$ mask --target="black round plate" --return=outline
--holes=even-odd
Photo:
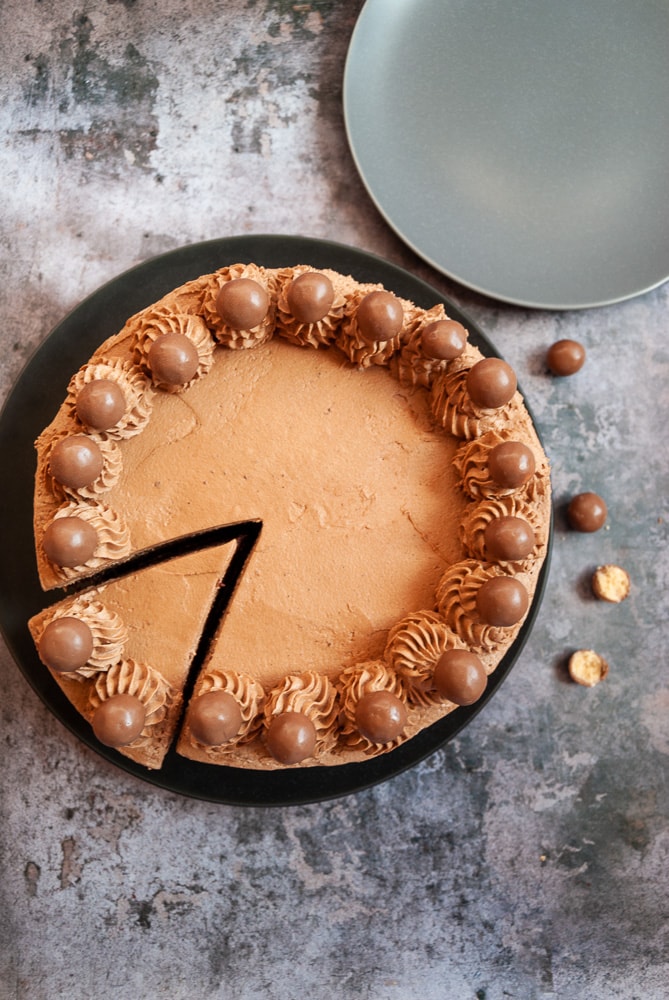
[[[26,622],[48,603],[39,585],[35,561],[32,525],[33,489],[35,465],[34,440],[54,416],[64,398],[70,378],[104,340],[120,330],[128,317],[187,281],[235,262],[253,262],[272,268],[302,263],[350,274],[362,282],[378,282],[424,308],[443,301],[450,316],[467,326],[472,340],[486,356],[498,353],[474,323],[436,290],[400,268],[377,257],[345,245],[297,236],[253,235],[218,239],[187,246],[142,263],[112,280],[83,301],[54,329],[22,372],[0,416],[0,448],[7,477],[0,495],[0,594],[0,628],[17,663],[30,684],[56,717],[89,747],[120,768],[156,786],[203,800],[236,805],[282,805],[312,802],[345,795],[387,779],[412,766],[454,737],[494,694],[518,656],[528,636],[539,607],[547,572],[546,560],[533,602],[520,634],[490,678],[484,696],[475,706],[460,708],[398,748],[366,762],[330,767],[299,768],[265,772],[191,762],[170,750],[160,771],[150,771],[99,743],[83,718],[76,712],[38,658]]]

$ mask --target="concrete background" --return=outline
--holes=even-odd
[[[296,233],[350,243],[408,268],[464,307],[516,368],[553,463],[557,527],[549,590],[531,639],[499,694],[458,738],[416,768],[384,784],[341,800],[292,808],[233,808],[186,799],[129,776],[82,746],[43,706],[2,646],[0,658],[3,763],[1,780],[0,995],[4,1000],[71,998],[352,998],[398,1000],[575,998],[660,1000],[669,994],[669,908],[667,593],[669,570],[667,538],[669,383],[668,285],[626,303],[584,312],[552,313],[502,306],[455,285],[419,261],[387,228],[364,191],[348,151],[341,112],[341,83],[346,50],[361,2],[123,0],[119,2],[5,1],[0,8],[1,392],[5,398],[26,361],[56,323],[89,292],[135,263],[185,243],[241,233]],[[563,504],[583,488],[599,491],[609,502],[609,528],[592,537],[566,531]],[[600,605],[588,594],[588,573],[601,562],[619,562],[632,574],[633,595],[621,606]],[[609,678],[590,691],[566,680],[565,658],[576,647],[596,647],[611,663]],[[545,350],[565,335],[585,343],[589,362],[573,379],[555,380],[545,372]]]

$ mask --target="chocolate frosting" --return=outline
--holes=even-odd
[[[484,409],[497,409],[505,405],[512,399],[517,387],[517,380],[513,370],[504,360],[497,358],[484,358],[473,366],[470,370],[467,377],[467,389],[472,400],[476,405]]]
[[[220,746],[235,738],[239,733],[243,723],[241,708],[236,699],[228,692],[221,690],[212,690],[201,695],[191,702],[190,721],[191,731],[196,740],[203,744],[210,746]]]
[[[138,697],[128,694],[116,694],[102,702],[94,713],[92,723],[94,734],[100,742],[107,746],[115,748],[129,745],[141,735],[146,719],[146,711],[143,703]]]
[[[117,425],[126,412],[126,401],[125,396],[119,384],[108,379],[96,379],[83,385],[77,396],[75,407],[78,418],[86,426],[94,430],[105,431]]]
[[[38,644],[38,653],[43,663],[52,670],[58,673],[67,673],[75,671],[84,666],[92,656],[94,645],[91,628],[78,618],[70,616],[61,616],[54,619],[46,625]]]
[[[313,755],[316,745],[317,736],[314,724],[305,714],[298,712],[285,712],[272,718],[267,729],[266,740],[267,746],[271,754],[275,759],[284,764],[296,764]]]
[[[369,293],[361,300],[356,313],[357,324],[360,335],[366,343],[386,342],[398,335],[402,328],[404,315],[402,305],[395,295],[386,291],[377,290]]]
[[[487,675],[481,659],[475,654],[467,650],[459,649],[449,649],[441,656],[434,669],[434,685],[441,696],[459,706],[466,706],[474,703],[480,698],[484,691],[487,683]]]
[[[500,627],[508,627],[514,625],[520,621],[526,612],[529,605],[529,599],[527,591],[521,582],[510,576],[495,576],[485,582],[479,589],[476,599],[476,608],[482,620],[487,624]]]
[[[100,349],[112,354],[107,366],[131,357],[134,368],[149,384],[147,358],[153,343],[156,357],[171,333],[193,343],[201,361],[196,384],[181,398],[170,398],[169,394],[183,388],[185,375],[179,370],[176,388],[158,384],[154,378],[146,388],[153,395],[155,422],[146,420],[146,439],[123,446],[127,479],[116,493],[110,492],[108,510],[117,517],[124,536],[109,547],[97,515],[103,504],[78,504],[97,513],[92,526],[98,540],[93,566],[84,566],[92,572],[102,559],[115,559],[132,547],[123,522],[127,520],[133,532],[133,549],[142,545],[141,533],[151,518],[155,521],[152,532],[180,530],[181,516],[207,519],[217,481],[210,462],[211,440],[207,417],[212,412],[211,399],[221,400],[216,391],[226,381],[218,376],[225,367],[230,386],[229,368],[240,369],[240,414],[246,423],[261,420],[263,409],[253,413],[257,395],[241,390],[247,384],[243,364],[247,359],[234,358],[214,344],[236,347],[266,345],[248,362],[258,383],[264,378],[274,390],[283,381],[283,365],[273,364],[277,357],[281,358],[285,346],[279,340],[265,344],[273,335],[283,336],[283,323],[291,322],[291,342],[319,346],[336,342],[354,366],[387,365],[396,379],[402,363],[414,373],[407,384],[424,386],[429,392],[404,393],[393,390],[393,399],[399,407],[413,411],[422,420],[425,408],[424,435],[430,435],[433,429],[428,410],[433,386],[439,379],[441,396],[448,401],[462,431],[452,432],[468,439],[475,437],[479,444],[486,431],[495,437],[468,462],[476,465],[489,485],[488,460],[493,444],[508,438],[534,441],[519,394],[507,405],[499,400],[504,375],[509,376],[503,392],[515,391],[515,375],[504,363],[492,358],[492,373],[481,379],[482,366],[475,365],[482,355],[473,344],[466,345],[466,331],[442,312],[421,310],[374,285],[363,286],[348,277],[339,284],[337,276],[304,266],[276,271],[227,269],[201,280],[194,291],[176,292],[152,309],[130,320],[127,331]],[[430,547],[430,564],[435,580],[421,581],[414,600],[412,588],[396,610],[389,612],[386,601],[379,615],[370,601],[371,613],[363,603],[352,634],[357,644],[331,663],[327,661],[330,647],[339,642],[336,623],[326,615],[308,612],[319,627],[325,621],[323,632],[329,648],[324,658],[298,657],[299,662],[314,662],[314,675],[333,690],[314,697],[315,684],[281,680],[287,660],[278,658],[268,667],[252,655],[242,661],[252,663],[262,679],[258,692],[246,706],[233,689],[218,692],[243,720],[243,728],[227,727],[226,710],[214,720],[223,727],[214,735],[206,731],[205,692],[198,677],[194,698],[189,684],[184,694],[190,701],[184,723],[184,739],[224,740],[218,744],[202,743],[194,759],[207,758],[222,763],[237,753],[242,766],[268,768],[305,761],[306,766],[343,762],[349,755],[353,760],[380,754],[453,708],[454,704],[444,704],[445,695],[438,696],[433,677],[436,664],[448,649],[475,649],[485,664],[485,671],[492,670],[511,638],[505,619],[516,620],[517,608],[512,615],[509,606],[519,594],[506,595],[501,611],[496,606],[493,618],[504,621],[504,625],[490,625],[482,621],[480,609],[485,606],[485,581],[493,574],[514,572],[531,592],[536,573],[535,566],[509,567],[491,565],[490,556],[497,545],[505,555],[509,553],[491,527],[487,554],[482,543],[489,522],[506,516],[511,520],[527,519],[525,525],[536,532],[536,549],[545,545],[541,535],[542,524],[535,525],[530,514],[519,508],[500,510],[495,506],[476,522],[477,547],[463,567],[460,579],[434,590],[438,571],[434,555],[448,567],[456,564],[464,546],[454,537],[452,553],[444,554],[432,540],[429,508],[424,512],[421,499],[401,507],[401,514],[415,532],[417,552],[423,542]],[[98,702],[113,700],[118,695],[131,695],[143,702],[146,716],[143,729],[128,753],[132,755],[141,743],[148,753],[162,739],[172,724],[172,699],[178,700],[178,691],[170,689],[166,664],[156,657],[156,666],[131,671],[124,660],[122,686],[118,678],[120,662],[116,657],[103,674],[99,669],[89,684],[72,685],[68,677],[64,683],[80,689],[94,686]],[[40,455],[43,508],[35,515],[38,556],[44,527],[54,515],[54,508],[65,491],[53,489],[53,483],[45,475],[52,440],[82,426],[74,418],[80,384],[70,396],[56,435],[42,441]],[[161,452],[165,427],[169,428],[164,445],[165,449],[187,442],[181,452],[189,457],[194,443],[192,466],[198,473],[205,468],[201,477],[203,502],[196,498],[188,476],[168,496],[161,470],[168,467]],[[294,494],[286,520],[295,525],[302,518],[317,521],[323,530],[312,544],[320,552],[320,536],[331,542],[332,526],[341,535],[338,511],[302,505],[300,492]],[[451,490],[450,463],[453,451],[448,452],[433,481],[435,486],[442,475],[446,486],[446,508],[440,505],[438,517],[450,518],[448,522],[462,526],[471,505],[456,491]],[[534,455],[527,449],[533,463],[536,454],[537,472],[532,483],[523,488],[520,499],[531,508],[534,504],[545,516],[548,476],[538,444]],[[333,288],[335,297],[330,313],[310,325],[313,331],[321,325],[328,330],[321,336],[299,333],[300,323],[305,328],[324,308]],[[271,607],[274,617],[264,614],[264,627],[277,634],[281,631],[283,604],[277,600]],[[368,508],[379,506],[374,490],[378,480],[368,489],[365,481],[355,479],[355,488]],[[50,579],[56,577],[58,581],[82,577],[81,571],[45,567]],[[199,327],[210,349],[211,361],[204,362],[200,343],[189,334],[191,327]],[[243,315],[226,314],[226,300],[242,292]],[[88,368],[88,382],[103,379],[101,355]],[[145,473],[141,457],[146,453],[162,455]],[[120,423],[125,421],[134,404],[125,382],[121,384],[128,405]],[[371,371],[367,380],[375,392],[383,373]],[[246,466],[246,453],[238,457],[240,446],[236,441],[235,460],[243,470]],[[249,315],[259,290],[262,308],[256,315]],[[408,613],[412,607],[439,607],[439,616],[433,611]],[[348,447],[341,447],[341,460],[348,474]],[[90,429],[89,436],[97,442],[109,435]],[[337,352],[329,352],[325,364],[334,356],[338,368],[344,370]],[[308,407],[299,413],[300,421],[308,420],[313,411]],[[91,717],[97,708],[92,695],[86,717]],[[233,615],[226,620],[227,635],[233,635]],[[253,329],[232,330],[232,324],[244,325],[257,324]],[[355,419],[359,411],[358,401],[349,403]],[[303,449],[298,449],[297,467],[301,470]],[[286,366],[299,370],[292,358],[286,358]],[[292,455],[288,456],[285,467],[292,474]],[[239,627],[250,633],[261,630],[248,629],[248,619]],[[237,602],[233,609],[242,618],[243,607]],[[516,479],[527,475],[527,470],[516,469]],[[158,607],[161,598],[152,593],[151,602]],[[212,370],[211,383],[199,377]],[[393,622],[401,615],[408,615],[394,629]],[[515,535],[515,555],[523,541]],[[463,704],[468,695],[452,692]],[[382,653],[384,635],[389,637],[386,653]],[[438,422],[449,431],[451,419]],[[97,652],[97,634],[92,625],[94,646]],[[222,312],[217,312],[213,305],[218,299]],[[349,569],[348,560],[342,570],[342,578]],[[273,600],[276,591],[266,588]],[[495,498],[502,493],[493,486]],[[89,515],[84,511],[80,517],[86,521]],[[159,438],[159,449],[151,450]],[[247,414],[242,411],[250,399]],[[317,376],[324,380],[322,367]],[[192,467],[189,460],[181,469]],[[436,493],[430,481],[429,491]],[[108,462],[103,450],[106,471]],[[311,594],[314,603],[319,595]],[[242,749],[239,744],[248,737]]]
[[[289,307],[294,318],[303,324],[311,324],[319,322],[328,314],[334,301],[335,293],[332,283],[327,275],[314,271],[306,271],[291,281],[286,294]]]
[[[372,743],[383,744],[396,740],[401,736],[408,720],[408,715],[405,704],[398,696],[387,690],[376,690],[363,694],[356,707],[355,718],[356,724],[361,734]]]
[[[160,335],[153,343],[148,351],[147,360],[152,375],[155,381],[165,383],[169,385],[185,385],[193,379],[197,372],[199,365],[199,355],[196,347],[190,339],[184,334],[174,332]]]
[[[265,289],[257,282],[250,278],[234,278],[222,285],[216,299],[216,308],[223,322],[234,330],[250,330],[260,325],[267,315],[270,303],[269,297]]]
[[[102,453],[96,442],[84,435],[79,434],[66,436],[55,443],[51,451],[49,462],[49,470],[56,481],[64,486],[74,489],[79,489],[90,485],[99,477],[102,471],[104,462]]]

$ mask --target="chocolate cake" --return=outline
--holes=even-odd
[[[59,412],[37,440],[34,523],[37,564],[42,588],[67,593],[28,623],[42,662],[102,743],[150,768],[159,768],[170,746],[194,761],[257,769],[339,765],[390,751],[460,706],[475,703],[526,619],[547,549],[550,518],[550,468],[509,366],[499,358],[485,357],[439,303],[424,310],[381,286],[304,264],[276,269],[237,263],[188,282],[131,318],[72,378]]]

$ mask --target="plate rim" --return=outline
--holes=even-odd
[[[301,805],[340,798],[379,784],[413,767],[440,749],[466,727],[491,699],[516,662],[530,634],[542,602],[549,568],[553,534],[552,509],[547,552],[529,612],[518,636],[490,678],[484,697],[474,705],[456,710],[394,750],[364,762],[334,766],[258,771],[194,762],[176,756],[173,743],[162,769],[153,772],[103,746],[40,662],[24,623],[36,609],[24,607],[23,634],[17,635],[18,624],[9,618],[5,601],[0,606],[0,632],[18,668],[45,706],[78,740],[114,766],[151,785],[193,799],[234,806],[272,806]],[[162,271],[163,265],[174,265],[177,271],[185,270],[182,283],[209,271],[185,274],[196,260],[217,257],[220,266],[245,259],[261,263],[285,251],[291,261],[299,249],[322,261],[331,256],[350,260],[366,273],[382,275],[376,279],[413,289],[413,299],[423,297],[426,305],[443,302],[449,314],[467,325],[472,340],[489,356],[500,356],[488,337],[462,309],[435,288],[403,268],[372,253],[341,243],[309,237],[268,234],[250,234],[215,239],[189,244],[146,259],[105,282],[69,311],[50,331],[22,369],[0,412],[0,445],[9,446],[17,433],[15,419],[23,404],[28,383],[41,366],[48,365],[53,354],[88,315],[103,306],[107,298],[128,283],[136,289],[147,275]],[[27,554],[24,540],[14,538],[15,555],[23,553],[22,572],[27,573],[29,594],[38,588],[31,529]],[[17,503],[19,499],[11,489],[0,496],[0,545],[11,547],[8,495]],[[46,424],[42,412],[34,417],[35,426],[22,429],[19,447],[24,449],[27,439],[36,437]],[[105,337],[93,335],[75,350],[82,365]],[[23,472],[24,499],[28,486],[31,499],[35,460],[30,449]],[[0,587],[6,594],[9,583],[8,569],[15,559],[0,561]],[[54,386],[46,395],[56,410],[64,395]],[[75,369],[69,355],[59,363],[68,367],[68,380]],[[49,605],[49,596],[40,590],[33,596],[41,598],[41,608]],[[148,306],[158,297],[147,291]],[[533,415],[528,407],[535,430],[541,440]],[[317,267],[331,266],[308,260]],[[29,511],[32,528],[32,502]]]

